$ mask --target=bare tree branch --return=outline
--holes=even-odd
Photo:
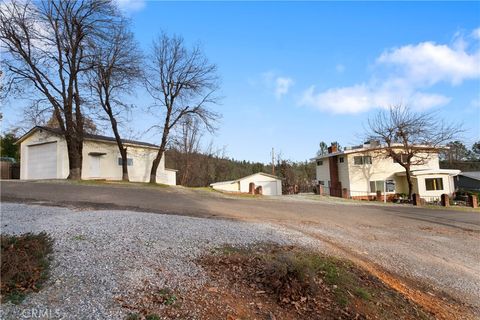
[[[191,50],[187,49],[182,38],[176,36],[170,37],[163,33],[153,42],[153,51],[150,58],[145,85],[149,93],[156,102],[152,108],[157,110],[163,116],[162,137],[160,147],[157,155],[152,164],[150,182],[155,184],[157,169],[169,141],[169,135],[172,130],[187,117],[191,119],[198,119],[210,132],[215,130],[215,122],[221,117],[208,107],[219,102],[219,98],[215,94],[219,88],[217,72],[217,67],[209,62],[203,54],[199,46],[194,46]]]
[[[432,153],[437,153],[448,141],[452,140],[463,131],[461,124],[449,124],[440,119],[433,112],[414,112],[409,108],[403,105],[395,105],[390,107],[385,111],[381,111],[368,120],[368,135],[371,140],[378,140],[385,145],[384,152],[386,156],[391,158],[405,169],[409,190],[409,199],[412,196],[413,184],[411,176],[411,166],[426,164]]]

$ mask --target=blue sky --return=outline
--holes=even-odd
[[[269,162],[272,146],[284,159],[305,160],[315,155],[320,141],[339,141],[343,146],[361,143],[365,132],[363,127],[368,117],[389,104],[406,103],[418,110],[433,110],[446,120],[463,123],[466,130],[463,139],[469,145],[480,138],[480,3],[416,2],[361,3],[353,2],[163,2],[132,0],[120,0],[121,5],[132,20],[132,27],[141,46],[148,51],[152,40],[161,30],[183,36],[188,45],[200,42],[209,60],[218,65],[223,101],[215,109],[224,116],[214,137],[205,136],[204,140],[220,148],[225,146],[227,155],[237,159]],[[141,110],[150,103],[144,91],[140,90],[134,100],[138,106],[132,125],[136,132],[144,132],[154,121]],[[155,142],[159,138],[151,132],[143,135],[144,140]]]

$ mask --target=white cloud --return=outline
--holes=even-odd
[[[345,66],[342,64],[337,64],[336,67],[336,71],[339,73],[343,73],[345,70]]]
[[[475,108],[480,108],[480,97],[475,97],[477,98],[472,99],[470,105]]]
[[[430,42],[425,42],[415,45],[408,45],[397,49],[389,50],[381,55],[376,62],[395,67],[399,67],[401,73],[413,83],[421,85],[433,85],[442,81],[449,82],[454,85],[457,85],[468,79],[476,78],[480,76],[480,51],[470,54],[465,49],[465,45],[459,46],[453,48],[446,45],[441,45]]]
[[[322,111],[327,111],[338,114],[353,114],[367,111],[372,108],[385,108],[391,105],[401,103],[405,103],[417,109],[427,109],[436,106],[441,106],[450,102],[450,98],[437,94],[433,94],[421,92],[413,92],[398,90],[390,88],[387,85],[376,87],[365,84],[360,84],[352,86],[331,89],[321,92],[316,92],[314,85],[307,89],[302,95],[299,104],[303,106],[309,106],[314,107]]]
[[[146,4],[145,0],[115,0],[118,6],[122,11],[129,12],[139,11],[143,9],[144,8]]]
[[[275,80],[275,95],[277,99],[281,99],[283,96],[287,94],[290,88],[294,83],[293,79],[286,77],[277,77]]]
[[[294,81],[292,78],[284,76],[280,76],[273,71],[263,72],[261,76],[263,85],[269,90],[272,90],[274,95],[279,100],[289,92],[290,88],[294,85]],[[253,85],[256,82],[252,82]]]
[[[343,87],[332,88],[317,92],[312,85],[302,93],[298,105],[307,106],[334,113],[355,113],[364,112],[374,108],[385,108],[391,105],[402,103],[418,109],[425,109],[448,104],[452,99],[441,94],[424,92],[439,83],[446,83],[456,86],[467,80],[480,78],[480,53],[478,46],[474,52],[468,52],[468,43],[459,35],[451,46],[425,42],[387,50],[377,58],[374,70],[368,81]],[[477,32],[480,34],[480,27]]]
[[[472,32],[472,36],[476,39],[480,39],[480,27],[478,28],[473,30]]]

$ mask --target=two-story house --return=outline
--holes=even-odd
[[[356,199],[373,199],[379,190],[389,198],[397,194],[408,194],[408,186],[405,169],[391,158],[386,155],[385,148],[374,140],[363,145],[347,148],[342,151],[338,151],[336,145],[329,146],[327,154],[316,157],[316,174],[317,182],[327,194],[340,197],[350,197]],[[428,200],[439,197],[443,194],[451,195],[455,191],[453,177],[459,174],[460,170],[447,170],[439,168],[438,148],[430,148],[423,146],[418,146],[420,151],[412,161],[417,163],[411,167],[411,173],[413,184],[413,192]]]

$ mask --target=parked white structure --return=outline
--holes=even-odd
[[[213,189],[226,192],[235,192],[248,193],[250,183],[254,183],[256,187],[262,186],[262,195],[282,195],[282,181],[279,177],[261,172],[260,172],[236,180],[220,182],[209,184]]]
[[[344,196],[360,199],[371,199],[376,196],[376,191],[386,192],[387,197],[392,197],[396,194],[401,193],[407,194],[408,190],[405,169],[391,158],[387,157],[382,146],[377,143],[368,143],[361,146],[351,148],[347,148],[343,151],[337,151],[336,146],[329,147],[327,154],[316,157],[316,176],[318,184],[323,186],[325,192],[333,196]],[[420,165],[411,166],[413,182],[413,192],[428,200],[446,194],[452,195],[455,190],[453,177],[459,174],[460,170],[448,170],[439,168],[438,149],[422,147],[423,152],[417,155],[423,159],[427,159]]]
[[[66,141],[63,135],[58,129],[36,126],[19,139],[21,156],[20,179],[26,180],[37,179],[66,179],[69,173],[69,165]],[[82,179],[122,180],[121,156],[114,138],[97,135],[85,134],[83,150]],[[128,168],[130,181],[139,182],[149,182],[151,164],[157,153],[158,147],[150,143],[128,140],[123,140],[127,150]],[[170,185],[176,185],[176,170],[166,169],[164,163],[165,157],[162,157],[157,173],[157,182]]]

